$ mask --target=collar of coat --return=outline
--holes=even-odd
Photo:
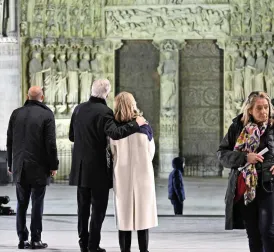
[[[89,102],[94,103],[101,103],[105,105],[107,105],[106,100],[104,99],[92,96],[91,96],[89,100]]]
[[[26,100],[26,103],[25,101],[24,106],[31,106],[36,105],[41,107],[47,110],[51,111],[50,108],[49,109],[46,105],[39,101],[33,100]]]

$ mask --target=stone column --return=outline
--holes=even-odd
[[[178,156],[180,151],[179,148],[179,73],[179,50],[182,48],[179,42],[172,40],[164,40],[156,43],[154,40],[154,44],[160,51],[160,62],[157,70],[160,76],[160,116],[159,139],[159,165],[158,176],[164,178],[168,177],[169,174],[172,169],[172,159]]]
[[[111,84],[111,91],[108,97],[107,102],[108,106],[112,108],[113,108],[114,104],[115,90],[116,85],[115,80],[115,52],[117,50],[123,45],[122,41],[119,39],[117,40],[114,39],[110,40],[105,40],[102,47],[101,48],[102,56],[102,60],[103,78],[108,78]]]
[[[17,39],[9,37],[7,38],[0,38],[0,74],[1,78],[0,85],[0,138],[0,151],[6,151],[6,134],[9,121],[12,111],[20,106],[21,100],[20,93],[20,70],[19,47]]]
[[[17,10],[15,0],[9,0],[9,22],[8,31],[12,33],[16,32],[17,28],[16,30],[16,15],[17,17],[16,8]]]

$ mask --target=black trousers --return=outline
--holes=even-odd
[[[80,247],[87,247],[90,249],[97,249],[99,246],[101,238],[101,232],[102,224],[104,220],[106,213],[108,202],[109,191],[108,187],[103,190],[92,190],[88,188],[78,186],[77,192],[78,210],[78,227],[79,243]],[[92,210],[90,222],[89,224],[90,213],[90,209],[92,205]],[[89,230],[87,229],[89,225]]]
[[[44,200],[46,189],[46,185],[33,185],[26,183],[16,183],[17,207],[17,212],[16,221],[17,233],[20,241],[24,241],[28,240],[29,232],[26,226],[26,215],[29,204],[30,198],[31,197],[32,202],[31,219],[31,223],[30,227],[31,233],[31,241],[41,241],[42,225],[42,220],[44,205]]]
[[[174,208],[174,214],[177,215],[182,215],[183,213],[183,202],[181,202],[177,199],[173,200],[171,200],[171,202]]]
[[[250,252],[274,252],[274,193],[266,192],[260,184],[256,191],[256,196],[255,200],[250,203],[246,206],[244,205],[244,201],[240,202],[241,206],[241,213],[244,221],[249,242]],[[264,186],[268,190],[274,189],[273,184],[265,183]]]
[[[121,251],[122,252],[130,252],[131,244],[131,240],[132,232],[130,231],[123,231],[119,230],[119,243]],[[148,228],[144,230],[138,230],[137,232],[139,248],[140,252],[148,252],[149,234]]]

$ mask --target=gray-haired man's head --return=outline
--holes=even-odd
[[[110,83],[108,79],[98,79],[93,82],[91,90],[91,96],[100,98],[105,99],[106,99],[111,89],[111,87]]]

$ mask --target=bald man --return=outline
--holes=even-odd
[[[7,139],[8,171],[13,174],[13,179],[16,184],[17,206],[17,216],[16,223],[19,240],[18,249],[30,248],[35,249],[42,249],[47,247],[47,244],[41,241],[43,208],[46,186],[49,182],[49,178],[57,173],[58,165],[58,161],[56,144],[55,123],[54,116],[51,110],[45,105],[42,102],[44,98],[42,89],[38,86],[32,86],[28,92],[28,98],[23,107],[14,110],[10,118],[7,134]],[[26,214],[31,196],[32,202],[32,209],[30,231],[31,229],[31,242],[28,242],[29,233],[26,224]]]

